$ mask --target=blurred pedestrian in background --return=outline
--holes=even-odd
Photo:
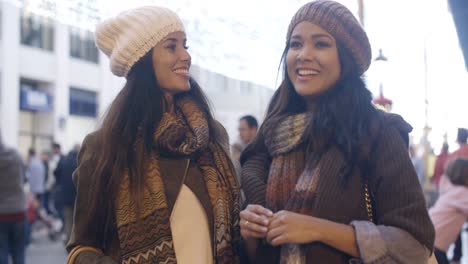
[[[45,167],[42,161],[38,157],[34,148],[30,148],[28,152],[27,174],[27,179],[30,186],[30,191],[34,194],[36,198],[39,202],[41,208],[43,207],[44,201],[45,183]]]
[[[433,183],[438,187],[439,186],[439,182],[444,171],[447,159],[449,155],[448,151],[449,147],[448,143],[444,142],[440,153],[437,157],[433,175],[432,178]]]
[[[251,115],[247,115],[240,118],[238,127],[239,137],[237,141],[231,146],[231,157],[236,170],[236,175],[238,179],[239,184],[241,188],[240,191],[240,200],[241,206],[245,199],[242,189],[241,177],[241,173],[240,156],[241,154],[248,144],[250,144],[255,137],[257,133],[258,125],[256,118]]]
[[[459,148],[448,156],[444,168],[446,169],[449,163],[455,159],[460,157],[463,158],[468,158],[468,129],[464,128],[458,128],[456,142],[459,146]],[[452,258],[451,260],[456,263],[461,261],[462,255],[462,236],[461,231],[456,241],[455,242],[455,246],[453,250]],[[442,183],[439,183],[439,188],[445,189],[444,185],[442,184],[450,182],[447,180],[441,180]]]
[[[27,239],[26,227],[27,223],[26,216],[26,199],[23,187],[25,179],[25,173],[22,159],[17,151],[4,145],[0,135],[0,226],[0,263],[7,264],[10,255],[14,264],[25,264],[25,251]]]
[[[431,208],[429,212],[436,231],[435,244],[435,253],[439,264],[448,264],[447,252],[451,244],[455,242],[465,222],[468,218],[468,159],[464,158],[457,158],[449,162],[445,175],[447,177],[442,177],[439,191],[440,195],[435,205]]]
[[[76,189],[72,177],[73,173],[76,169],[78,164],[78,155],[80,147],[77,143],[72,149],[67,156],[61,158],[54,172],[56,180],[56,186],[57,190],[55,199],[61,206],[63,210],[64,224],[64,243],[66,244],[70,238],[73,220],[73,214],[74,206],[76,195]]]

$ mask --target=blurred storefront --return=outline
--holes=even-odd
[[[81,142],[85,135],[97,128],[99,121],[109,104],[124,84],[124,79],[115,77],[110,73],[107,58],[95,48],[92,31],[64,24],[57,20],[32,12],[26,6],[14,1],[1,1],[0,6],[1,27],[0,49],[0,127],[5,143],[18,148],[24,156],[28,148],[35,147],[40,152],[49,149],[51,142],[56,141],[63,146],[64,151],[68,151],[74,144]],[[240,116],[248,113],[262,119],[267,104],[273,92],[272,89],[252,83],[235,79],[192,65],[192,76],[201,83],[213,105],[216,117],[226,126],[231,138],[237,136],[237,121]]]

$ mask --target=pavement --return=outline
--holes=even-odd
[[[47,228],[42,228],[38,230],[35,230],[32,234],[32,242],[28,247],[26,251],[26,264],[64,264],[66,261],[67,253],[65,249],[64,244],[60,238],[55,241],[53,241],[49,238]]]

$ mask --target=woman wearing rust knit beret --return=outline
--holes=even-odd
[[[67,247],[70,252],[68,263],[85,264],[122,263],[141,264],[174,263],[185,264],[238,263],[239,223],[238,187],[234,174],[234,168],[229,158],[227,134],[224,128],[214,119],[204,94],[199,86],[190,76],[191,57],[188,51],[186,34],[181,19],[172,11],[162,7],[147,6],[129,10],[100,23],[96,29],[96,43],[99,49],[109,56],[111,69],[114,74],[126,78],[126,83],[111,105],[100,129],[85,138],[79,157],[79,165],[73,176],[77,189],[72,235]]]
[[[255,140],[242,154],[242,180],[246,198],[246,208],[240,214],[241,233],[250,263],[410,263],[414,264],[427,262],[433,248],[434,238],[434,229],[427,212],[425,200],[414,169],[408,154],[408,133],[413,129],[399,115],[385,113],[377,109],[371,104],[372,97],[361,77],[368,68],[371,61],[371,48],[365,32],[350,11],[338,2],[319,0],[302,6],[293,17],[288,29],[286,45],[283,55],[284,79],[271,100],[265,120]]]

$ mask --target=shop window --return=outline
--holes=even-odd
[[[74,87],[70,87],[70,115],[73,115],[89,117],[97,117],[97,96],[96,92],[89,91],[81,89]]]
[[[92,32],[86,30],[70,27],[70,55],[71,57],[80,59],[95,63],[99,63],[99,53],[94,40],[94,36]]]
[[[52,51],[54,50],[54,23],[52,19],[40,16],[30,13],[23,12],[21,15],[21,44],[42,49]]]
[[[21,78],[20,81],[20,108],[22,111],[41,112],[48,112],[52,111],[53,105],[53,99],[51,95],[42,88],[39,82],[25,79]]]

